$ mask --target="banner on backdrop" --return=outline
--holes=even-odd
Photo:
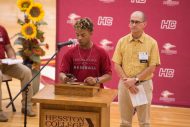
[[[154,92],[153,103],[156,104],[182,106],[190,107],[190,94],[189,96],[190,82],[189,74],[190,68],[190,54],[188,38],[190,14],[187,14],[189,11],[190,0],[155,0],[157,1],[149,0],[80,0],[57,0],[57,38],[56,36],[57,43],[67,41],[70,39],[75,39],[75,33],[73,27],[73,23],[78,19],[82,17],[88,17],[94,22],[93,42],[102,47],[108,52],[111,59],[118,39],[130,32],[128,25],[129,25],[129,21],[130,15],[133,11],[138,10],[144,11],[147,16],[148,24],[147,28],[145,29],[145,33],[149,34],[157,40],[159,47],[161,58],[161,65],[157,69],[153,79],[154,85]],[[59,69],[60,64],[62,60],[62,55],[71,47],[69,46],[61,49],[61,51],[58,55],[56,59],[56,78],[58,77]],[[113,76],[112,80],[105,84],[105,87],[110,88],[117,88],[119,78],[116,74],[113,68]]]

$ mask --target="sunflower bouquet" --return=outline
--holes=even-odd
[[[44,48],[48,49],[48,44],[44,43],[44,32],[38,28],[42,25],[47,25],[47,23],[43,21],[44,15],[44,11],[42,7],[42,4],[34,2],[33,0],[17,0],[17,5],[20,10],[20,11],[24,13],[24,17],[23,20],[19,18],[17,22],[17,23],[21,25],[21,31],[15,35],[18,36],[14,43],[22,46],[17,53],[19,55],[23,58],[24,64],[28,66],[33,70],[39,70],[40,68],[40,64],[41,62],[40,57],[45,55],[45,51]]]

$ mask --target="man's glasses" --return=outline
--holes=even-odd
[[[135,24],[133,23],[138,24],[143,23],[143,22],[135,20],[130,20],[130,24]]]

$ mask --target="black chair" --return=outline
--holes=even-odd
[[[5,82],[7,87],[8,92],[10,101],[12,101],[12,96],[9,85],[9,81],[12,81],[12,77],[11,77],[7,75],[3,74],[2,78],[2,82]],[[15,112],[16,112],[16,109],[14,103],[12,103],[12,111]]]

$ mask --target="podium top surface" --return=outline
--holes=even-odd
[[[105,107],[106,107],[110,105],[110,104],[114,99],[117,95],[117,90],[111,89],[100,89],[100,93],[99,91],[95,96],[91,97],[76,96],[62,95],[55,95],[55,86],[53,85],[47,85],[35,95],[32,97],[32,101],[35,102],[46,104],[55,104],[72,105],[88,106]]]

